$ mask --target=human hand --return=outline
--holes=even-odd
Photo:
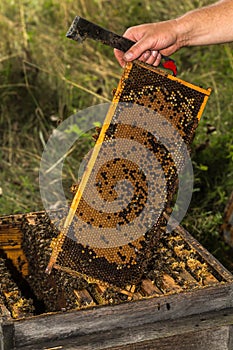
[[[123,36],[131,40],[137,42],[125,53],[116,49],[114,51],[115,56],[122,67],[125,67],[126,62],[138,59],[151,65],[158,66],[160,62],[163,55],[169,56],[170,55],[179,49],[181,45],[179,44],[178,39],[177,23],[176,20],[165,21],[165,22],[145,24],[140,25],[127,29]]]

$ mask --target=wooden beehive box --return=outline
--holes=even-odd
[[[6,286],[1,279],[0,310],[0,350],[19,349],[112,349],[131,349],[190,350],[195,349],[216,350],[233,349],[232,327],[233,323],[233,276],[186,231],[180,226],[171,234],[165,235],[155,248],[152,259],[141,283],[133,295],[110,288],[91,284],[71,276],[67,277],[64,272],[54,271],[49,278],[44,273],[44,267],[47,263],[45,255],[49,253],[48,244],[52,237],[48,218],[44,212],[21,215],[7,216],[0,219],[0,247],[2,259],[6,258],[6,268],[11,272],[6,276],[14,281],[11,284],[12,291],[6,290]],[[34,312],[32,305],[30,299],[34,304]]]

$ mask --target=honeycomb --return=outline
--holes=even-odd
[[[124,71],[96,143],[88,162],[70,209],[68,216],[69,225],[64,230],[65,224],[61,222],[61,232],[53,244],[53,251],[48,266],[79,274],[123,288],[127,285],[138,284],[150,258],[152,249],[159,239],[161,231],[168,225],[163,214],[170,206],[178,185],[179,174],[185,164],[186,147],[191,143],[199,120],[211,91],[198,87],[167,74],[163,71],[138,61],[127,64]]]
[[[0,261],[0,306],[3,305],[7,306],[8,310],[10,311],[13,318],[20,318],[32,316],[34,312],[33,300],[30,298],[26,298],[21,291],[16,283],[8,266],[7,265],[7,260],[5,256],[1,252]],[[1,309],[0,312],[1,314]]]
[[[50,223],[49,217],[43,213],[39,213],[36,215],[27,214],[22,216],[21,229],[23,233],[22,238],[22,248],[25,254],[28,264],[28,274],[26,279],[33,293],[34,303],[36,307],[35,313],[52,312],[63,310],[75,309],[77,306],[74,290],[80,290],[87,286],[87,282],[83,279],[72,276],[62,271],[54,269],[49,276],[44,273],[46,267],[48,263],[51,252],[50,245],[51,239],[57,235]],[[57,213],[58,217],[61,214]]]

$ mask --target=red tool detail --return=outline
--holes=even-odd
[[[172,71],[174,76],[178,75],[177,74],[177,68],[174,60],[170,58],[166,57],[163,56],[164,61],[160,63],[162,64],[162,66],[166,69],[168,69]]]

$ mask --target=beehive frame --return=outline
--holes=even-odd
[[[162,215],[167,209],[176,190],[179,171],[184,165],[184,161],[176,150],[181,144],[190,145],[195,131],[211,91],[210,89],[206,90],[167,74],[163,71],[138,61],[127,64],[117,89],[87,166],[71,205],[69,213],[61,227],[61,231],[53,245],[53,250],[47,272],[51,271],[52,267],[81,274],[122,287],[128,284],[137,284],[140,280],[144,268],[150,255],[151,249],[165,228],[167,223]],[[148,220],[154,224],[145,226],[142,234],[138,235],[136,239],[128,234],[127,230],[123,232],[128,240],[127,244],[119,244],[117,234],[112,239],[113,244],[108,247],[109,238],[108,229],[117,227],[117,233],[121,231],[125,224],[129,224],[140,215],[147,203],[149,194],[147,178],[141,168],[131,161],[131,154],[140,154],[142,148],[146,148],[149,153],[153,154],[157,169],[152,171],[153,175],[150,182],[154,195],[160,193],[155,202],[150,202],[154,209],[154,216]],[[109,210],[93,209],[84,199],[93,186],[106,202],[112,202],[117,199],[115,188],[117,181],[122,180],[125,175],[133,184],[133,194],[132,201],[123,209],[115,213]],[[107,156],[109,146],[113,148],[112,159],[102,164],[95,177],[91,176],[98,163],[99,158]],[[127,152],[125,157],[124,152],[116,146],[118,141],[122,139],[137,142]],[[80,243],[81,235],[84,240],[87,233],[91,238],[91,244]],[[103,234],[99,234],[99,242],[92,231],[96,228],[103,230]],[[151,161],[146,155],[141,157],[147,168]],[[173,152],[163,142],[165,138],[173,148]],[[161,173],[161,168],[163,175],[158,181],[154,181]],[[132,231],[137,231],[137,227],[133,227]],[[102,247],[100,243],[101,239],[104,243]]]

